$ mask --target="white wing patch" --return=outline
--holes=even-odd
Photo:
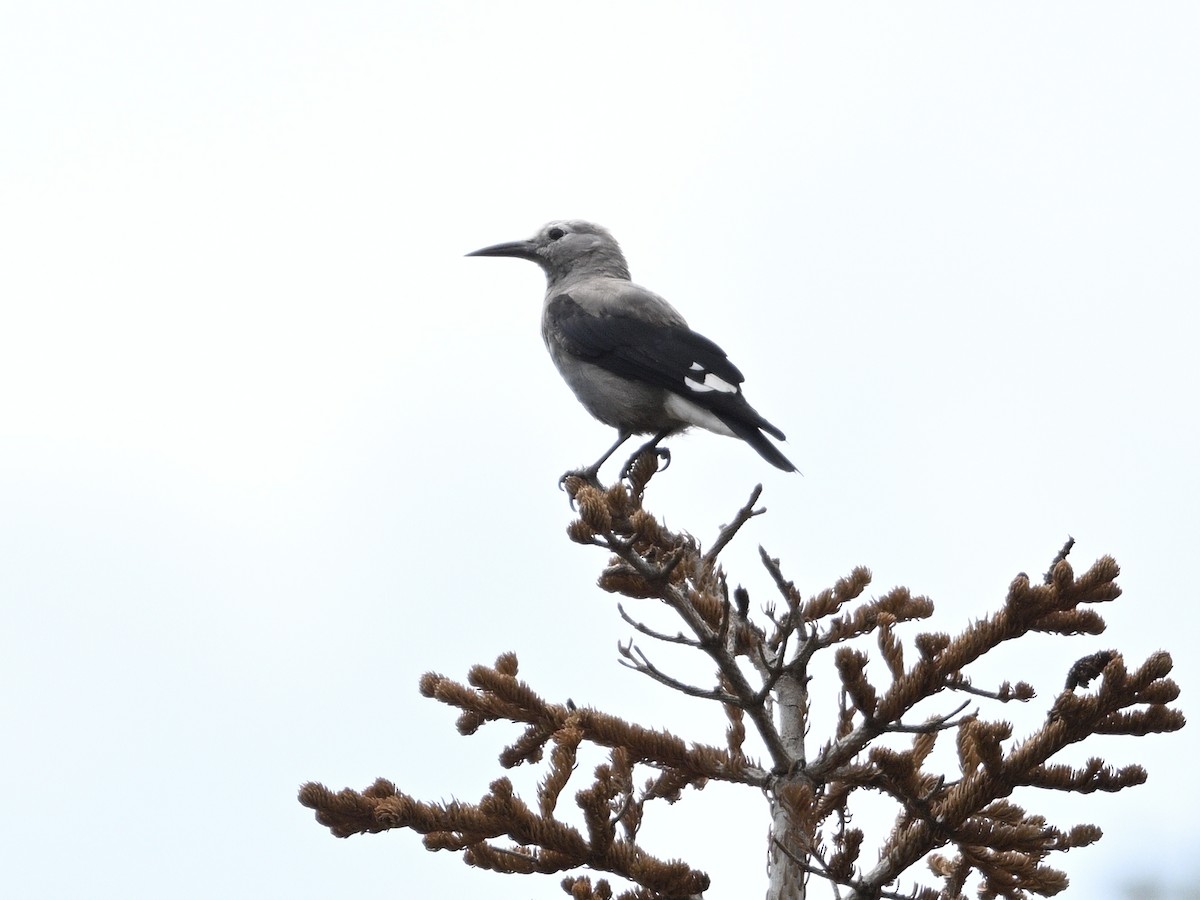
[[[685,376],[684,383],[688,388],[699,393],[714,391],[725,393],[738,393],[738,388],[710,372],[706,372],[701,381]],[[704,367],[697,363],[692,363],[689,371],[705,372]]]

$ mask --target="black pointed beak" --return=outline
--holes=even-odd
[[[510,257],[524,259],[537,262],[539,258],[535,252],[535,246],[533,242],[528,240],[523,240],[496,244],[465,254],[469,257],[479,256],[496,257]]]

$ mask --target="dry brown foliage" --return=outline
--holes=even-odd
[[[803,898],[811,876],[833,882],[845,898],[960,898],[973,878],[980,898],[1049,896],[1066,889],[1067,876],[1046,863],[1052,853],[1094,843],[1102,834],[1093,824],[1060,829],[1007,799],[1021,787],[1079,792],[1115,791],[1145,782],[1146,772],[1137,764],[1114,769],[1096,757],[1080,768],[1051,762],[1062,749],[1098,734],[1144,735],[1183,728],[1183,714],[1168,705],[1178,697],[1169,654],[1160,651],[1132,670],[1116,649],[1093,654],[1070,665],[1065,685],[1032,735],[1014,742],[1011,724],[966,709],[977,700],[1029,702],[1035,690],[1023,681],[985,690],[963,674],[970,664],[999,646],[1033,633],[1100,634],[1106,625],[1092,606],[1118,598],[1116,561],[1104,556],[1078,577],[1067,559],[1073,542],[1065,544],[1038,585],[1022,574],[1012,581],[1001,609],[954,635],[925,631],[914,636],[906,659],[900,626],[931,617],[934,604],[901,588],[864,600],[871,573],[860,567],[829,589],[807,598],[784,576],[779,561],[759,550],[781,599],[754,621],[746,591],[730,589],[717,555],[754,515],[760,488],[705,551],[691,536],[666,530],[641,504],[658,459],[648,452],[639,457],[626,484],[606,488],[572,475],[564,483],[580,515],[567,529],[571,540],[604,548],[612,555],[598,582],[606,591],[665,602],[687,629],[674,635],[655,631],[619,607],[620,614],[641,636],[690,647],[708,657],[716,669],[713,685],[685,684],[657,668],[634,643],[620,647],[623,663],[675,691],[718,702],[728,720],[727,746],[702,745],[592,709],[549,703],[518,677],[515,654],[470,669],[466,685],[432,672],[421,678],[420,693],[461,710],[457,729],[466,736],[492,720],[520,723],[525,732],[499,755],[505,769],[548,759],[533,808],[515,795],[510,780],[500,777],[477,803],[429,803],[414,799],[383,778],[362,792],[306,783],[299,798],[338,837],[405,827],[422,834],[427,849],[461,851],[467,864],[509,873],[567,873],[562,888],[576,900],[658,900],[701,896],[709,877],[684,861],[658,859],[637,842],[647,804],[675,799],[710,780],[729,781],[766,794],[771,818],[769,900]],[[838,680],[839,709],[823,745],[806,749],[813,660],[831,654]],[[864,789],[891,797],[899,810],[873,864],[860,858],[865,834],[850,825],[850,803]],[[608,759],[574,798],[586,827],[579,829],[555,816],[583,743],[607,749]],[[953,735],[958,771],[936,772],[926,766],[944,731]],[[944,692],[968,697],[942,713],[911,722],[915,706]],[[608,881],[577,873],[582,867],[619,876],[635,886],[616,895]],[[743,754],[748,726],[765,747],[765,764]],[[924,860],[937,885],[921,885],[912,867]],[[883,680],[866,675],[872,655],[884,665]],[[638,768],[654,773],[640,788],[634,780]]]

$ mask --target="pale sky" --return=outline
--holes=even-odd
[[[1116,646],[1134,666],[1159,647],[1173,652],[1185,713],[1196,688],[1198,514],[1200,270],[1200,12],[1193,3],[962,4],[43,2],[0,7],[0,371],[0,768],[5,778],[0,896],[27,898],[561,897],[558,879],[502,878],[425,851],[411,832],[334,840],[294,798],[303,781],[361,788],[383,775],[421,798],[476,800],[502,772],[495,757],[517,731],[495,725],[462,739],[451,710],[417,695],[417,678],[430,669],[455,677],[512,649],[533,687],[704,741],[722,741],[722,712],[658,688],[615,662],[630,631],[595,581],[605,554],[569,543],[559,473],[595,458],[612,440],[561,384],[539,339],[542,274],[523,261],[462,258],[482,245],[529,236],[549,218],[591,218],[621,239],[636,281],[666,296],[745,371],[747,397],[791,438],[784,449],[805,475],[780,474],[738,442],[704,433],[671,440],[673,467],[653,483],[647,505],[671,526],[710,540],[761,480],[768,510],[725,555],[757,607],[772,595],[756,554],[761,542],[806,593],[816,593],[860,563],[875,571],[874,594],[900,583],[935,600],[934,630],[954,631],[997,608],[1016,572],[1041,573],[1069,534],[1078,571],[1106,552],[1120,561],[1125,596],[1104,610],[1108,634],[1009,647],[978,678],[1031,680],[1040,693],[1028,710],[982,709],[1032,728],[1077,657]],[[1150,782],[1117,795],[1017,797],[1060,827],[1095,822],[1105,839],[1061,858],[1075,897],[1126,900],[1145,882],[1181,898],[1197,880],[1200,731],[1102,741],[1073,755],[1147,766]],[[715,785],[671,809],[648,812],[647,848],[688,859],[713,875],[712,900],[765,893],[766,801]],[[710,678],[707,667],[645,646],[678,673]],[[510,773],[531,800],[540,769]]]

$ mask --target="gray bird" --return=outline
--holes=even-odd
[[[785,435],[762,416],[745,400],[741,388],[744,377],[715,343],[690,329],[681,314],[660,296],[632,282],[627,263],[617,242],[606,229],[583,220],[550,221],[532,239],[492,245],[466,255],[521,258],[537,263],[546,274],[548,285],[543,308],[542,335],[554,364],[583,406],[597,419],[617,429],[619,439],[584,473],[593,479],[600,466],[633,434],[655,434],[638,452],[655,446],[667,436],[694,426],[747,441],[766,461],[787,472],[797,469],[762,432],[784,441]]]

